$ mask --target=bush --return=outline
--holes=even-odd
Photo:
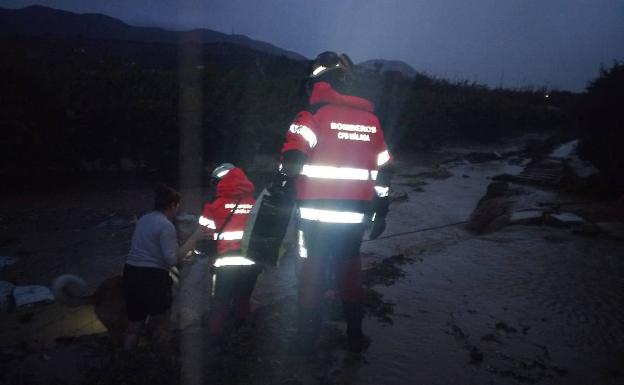
[[[624,64],[616,62],[611,68],[601,68],[599,77],[591,82],[582,96],[579,112],[579,123],[581,134],[581,142],[580,149],[581,155],[592,162],[601,172],[610,190],[620,193],[624,192],[624,175],[622,171],[624,167],[624,117],[622,107],[624,99]]]

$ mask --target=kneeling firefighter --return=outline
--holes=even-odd
[[[325,289],[325,277],[333,276],[342,302],[347,326],[347,334],[350,351],[359,352],[365,347],[365,338],[362,331],[363,299],[360,250],[363,234],[372,221],[370,238],[375,240],[384,230],[389,203],[390,157],[379,120],[373,111],[374,107],[370,101],[349,94],[352,75],[352,64],[348,57],[331,52],[323,52],[313,61],[307,81],[308,106],[296,116],[288,131],[282,148],[279,172],[269,191],[276,197],[288,196],[294,188],[297,202],[299,258],[298,269],[299,299],[298,343],[304,351],[313,351],[321,329],[321,302]]]
[[[257,278],[262,269],[251,260],[241,256],[241,241],[246,223],[251,209],[255,201],[253,196],[254,186],[242,170],[229,163],[224,163],[216,168],[212,173],[213,180],[216,184],[216,196],[213,201],[205,204],[199,223],[214,231],[213,242],[203,245],[199,252],[206,254],[212,258],[212,267],[214,271],[210,314],[209,319],[209,332],[212,341],[217,344],[221,342],[226,324],[229,320],[233,320],[235,327],[243,323],[248,317],[250,313],[250,298]]]

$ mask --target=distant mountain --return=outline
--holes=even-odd
[[[378,71],[381,73],[389,71],[396,71],[401,73],[407,77],[411,78],[417,75],[417,71],[407,63],[400,61],[396,61],[380,59],[371,59],[358,64],[360,66],[364,68],[369,70]]]
[[[109,39],[142,42],[176,43],[183,42],[214,43],[231,43],[249,47],[264,52],[276,55],[282,55],[295,60],[308,60],[303,56],[297,53],[280,48],[269,43],[255,40],[243,35],[230,35],[207,29],[197,29],[189,31],[171,31],[155,27],[140,27],[132,26],[112,17],[100,14],[78,14],[66,11],[40,6],[30,6],[20,9],[12,9],[0,8],[0,36],[49,36],[67,38]]]

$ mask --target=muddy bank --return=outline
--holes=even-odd
[[[411,191],[415,175],[407,173],[396,180],[396,187],[404,186],[409,198],[393,206],[391,232],[402,235],[366,244],[366,248],[378,255],[395,251],[419,250],[419,263],[403,267],[404,277],[391,286],[379,288],[387,300],[395,303],[394,327],[382,327],[376,322],[369,323],[368,331],[384,343],[371,345],[366,359],[376,364],[361,368],[355,383],[397,384],[416,377],[420,383],[437,384],[460,383],[539,383],[554,384],[621,383],[619,362],[623,362],[624,314],[619,304],[624,303],[623,284],[624,254],[621,242],[612,236],[581,231],[582,223],[575,226],[538,220],[529,226],[508,220],[479,236],[461,224],[440,228],[446,224],[466,222],[496,175],[520,173],[527,162],[504,158],[478,164],[459,162],[447,169],[452,174],[445,179],[430,179],[417,191]],[[510,211],[529,209],[554,213],[553,206],[593,221],[622,219],[614,202],[599,202],[537,186],[512,184],[503,198],[509,200]]]

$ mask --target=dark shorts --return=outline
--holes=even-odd
[[[172,300],[172,280],[168,271],[159,268],[139,267],[125,264],[124,268],[123,277],[123,282],[124,294],[128,316],[128,320],[135,322],[144,321],[149,315],[154,316],[162,314],[166,312],[171,308]]]

